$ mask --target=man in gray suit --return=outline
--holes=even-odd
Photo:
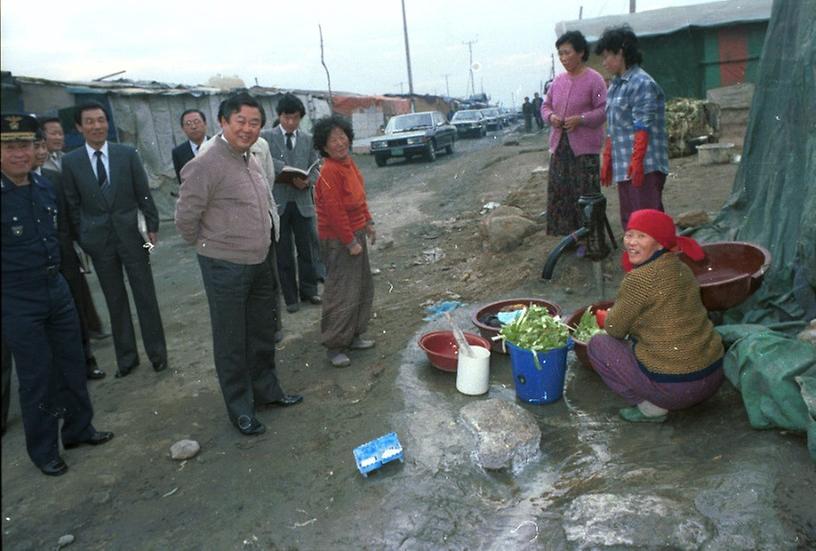
[[[276,175],[273,191],[280,218],[280,238],[276,247],[278,272],[282,293],[289,313],[298,311],[300,300],[320,305],[321,299],[318,293],[318,276],[316,268],[317,255],[312,243],[316,242],[315,211],[313,196],[313,187],[317,177],[318,170],[315,164],[319,157],[317,151],[313,148],[311,135],[298,128],[306,108],[297,96],[287,92],[279,101],[276,108],[280,124],[264,135],[269,144]],[[285,166],[294,167],[305,171],[311,169],[307,178],[295,176],[284,180],[281,175]]]
[[[145,350],[156,372],[167,368],[166,343],[147,250],[138,227],[138,211],[144,215],[149,242],[156,245],[159,222],[158,213],[152,198],[145,171],[137,151],[131,147],[107,142],[109,123],[108,113],[101,104],[93,102],[79,106],[75,113],[76,128],[84,136],[86,144],[62,157],[63,183],[71,224],[82,248],[92,259],[109,310],[118,368],[116,377],[124,377],[140,364],[127,293],[123,278],[122,267],[126,271],[136,307]]]
[[[45,138],[45,144],[48,150],[48,156],[43,165],[44,169],[61,172],[62,168],[62,163],[64,143],[64,134],[61,123],[59,118],[55,116],[47,116],[41,120],[40,124]]]

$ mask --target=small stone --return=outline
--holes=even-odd
[[[539,166],[532,170],[532,174],[540,174],[548,172],[548,168],[541,166]]]
[[[185,460],[194,457],[200,450],[200,446],[197,441],[184,439],[177,442],[170,447],[171,459],[178,460]]]
[[[392,240],[385,240],[381,242],[379,246],[379,250],[386,250],[390,249],[394,247],[394,241]]]
[[[58,549],[65,547],[73,543],[75,539],[75,538],[72,534],[68,534],[61,536],[58,540]]]

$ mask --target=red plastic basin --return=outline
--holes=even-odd
[[[578,340],[573,337],[574,351],[581,364],[588,368],[592,369],[592,365],[589,361],[587,351],[587,342]],[[572,313],[566,321],[567,325],[572,328],[577,327],[583,314],[586,310],[588,306],[583,306]],[[599,309],[609,309],[614,305],[614,301],[598,301],[589,306],[592,313]]]
[[[771,262],[770,252],[761,246],[745,242],[715,242],[701,244],[706,256],[702,261],[696,262],[681,253],[678,258],[690,267],[700,285],[702,302],[709,311],[722,311],[739,305],[758,289]]]
[[[434,331],[422,335],[418,343],[421,349],[424,350],[431,364],[435,367],[443,371],[450,372],[456,372],[458,363],[458,346],[453,335],[452,331]],[[477,335],[465,332],[465,338],[470,345],[480,346],[489,350],[491,345],[487,340]]]

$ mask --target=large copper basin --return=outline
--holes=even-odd
[[[691,268],[700,286],[702,302],[709,311],[722,311],[739,305],[758,289],[771,262],[771,256],[768,250],[758,245],[745,242],[715,242],[701,244],[706,256],[702,261],[696,262],[685,255],[679,254],[680,259]]]

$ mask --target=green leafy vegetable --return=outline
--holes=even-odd
[[[578,341],[585,343],[589,341],[596,333],[605,333],[605,331],[599,327],[595,316],[591,310],[591,305],[582,315],[578,324],[573,332],[573,338]]]
[[[499,332],[499,336],[520,348],[538,352],[542,352],[563,347],[567,345],[569,334],[569,327],[558,318],[550,315],[546,307],[531,304],[520,317],[514,321],[503,326]]]

